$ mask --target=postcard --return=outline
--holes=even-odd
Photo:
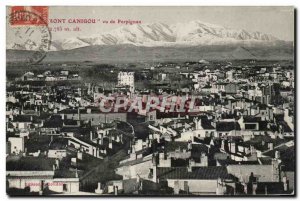
[[[210,196],[295,196],[295,115],[295,45],[294,8],[285,6],[246,7],[226,6],[135,7],[59,6],[12,6],[6,7],[6,191],[9,196],[145,196],[149,197]]]

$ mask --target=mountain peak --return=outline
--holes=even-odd
[[[77,37],[54,41],[51,50],[66,50],[95,45],[108,45],[131,44],[137,46],[184,46],[207,45],[221,45],[242,43],[246,44],[261,43],[266,43],[271,44],[279,40],[271,35],[259,32],[250,32],[244,29],[238,30],[233,29],[222,26],[209,23],[199,20],[195,20],[187,23],[179,23],[170,25],[160,22],[156,22],[147,24],[143,24],[118,27],[118,28],[104,33],[83,37]],[[15,49],[14,46],[8,44],[6,49]]]

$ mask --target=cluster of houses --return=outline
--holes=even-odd
[[[6,120],[7,156],[7,189],[10,194],[36,193],[41,194],[122,195],[134,194],[143,195],[257,195],[294,194],[295,164],[294,123],[294,71],[279,65],[263,66],[233,66],[231,62],[219,68],[209,68],[209,62],[203,61],[197,63],[205,67],[201,70],[193,70],[193,63],[190,68],[172,67],[176,72],[154,72],[155,68],[151,69],[151,75],[155,82],[151,83],[151,90],[145,89],[141,90],[134,82],[138,72],[119,72],[116,88],[104,89],[97,85],[86,82],[81,83],[49,85],[47,81],[78,80],[81,76],[65,71],[55,73],[47,72],[37,75],[27,72],[20,78],[7,84]],[[87,191],[81,187],[86,174],[90,174],[89,161],[97,160],[99,165],[122,150],[126,152],[126,156],[120,159],[113,172],[121,178],[98,183],[96,187]],[[128,113],[128,108],[137,100],[141,100],[141,104],[146,107],[149,99],[154,95],[162,99],[178,95],[197,98],[192,112],[187,105],[184,112],[170,111],[170,107],[163,108],[162,104],[157,104],[149,110],[136,108]],[[102,97],[114,97],[104,104],[113,108],[115,104],[115,98],[121,95],[127,99],[128,105],[124,105],[121,110],[101,111],[98,107]],[[171,83],[174,73],[185,83],[192,83],[188,86],[175,90]],[[176,108],[180,107],[181,102],[174,102],[172,106]],[[45,80],[37,84],[35,80]]]
[[[28,81],[51,81],[70,80],[81,80],[81,78],[78,74],[78,73],[71,72],[67,70],[63,70],[59,71],[54,71],[56,72],[46,71],[44,72],[39,74],[35,74],[34,72],[27,71],[29,72],[24,73],[24,75],[19,78],[15,79],[17,80]]]

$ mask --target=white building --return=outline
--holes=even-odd
[[[128,86],[130,87],[130,91],[133,92],[134,92],[135,88],[134,83],[134,72],[119,72],[118,77],[118,86]]]
[[[20,137],[10,137],[9,136],[8,141],[10,144],[10,148],[9,153],[12,154],[18,154],[24,152],[24,138]]]

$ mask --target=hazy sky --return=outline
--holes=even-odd
[[[77,18],[95,18],[103,20],[119,19],[124,20],[141,20],[143,24],[146,23],[162,22],[168,24],[174,24],[180,22],[188,22],[194,20],[200,20],[208,23],[220,25],[235,29],[244,29],[248,31],[258,31],[270,34],[280,39],[292,41],[294,40],[294,7],[70,7],[52,6],[49,10],[49,18],[64,18],[68,19]],[[65,24],[64,26],[74,27],[78,25],[82,30],[79,32],[52,32],[53,38],[54,39],[66,38],[76,36],[86,36],[100,33],[114,29],[122,25],[116,24],[104,24],[99,23],[95,24]],[[50,24],[49,27],[62,26],[62,24]]]

